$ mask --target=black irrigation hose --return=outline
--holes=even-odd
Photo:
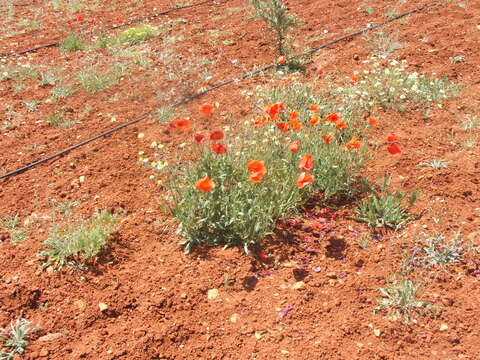
[[[145,119],[155,111],[153,110],[136,119],[130,121],[105,131],[81,142],[49,156],[31,163],[18,169],[9,172],[0,176],[0,180],[8,177],[19,174],[36,166],[60,156],[62,156],[73,150],[85,145],[98,139],[104,137],[121,129],[139,122]],[[444,4],[440,2],[434,2],[411,10],[396,16],[383,22],[366,28],[361,30],[336,39],[297,55],[296,55],[291,58],[298,58],[309,55],[333,44],[349,39],[385,25],[389,23],[409,15],[413,13],[418,12],[430,7],[439,6]],[[253,76],[258,73],[266,71],[276,66],[278,64],[272,64],[243,75],[239,78],[235,78],[221,82],[207,89],[192,96],[183,99],[172,105],[173,108],[180,106],[204,95],[212,91],[232,83],[238,82]]]
[[[206,0],[201,2],[169,9],[158,13],[134,19],[124,23],[108,27],[100,31],[100,33],[116,29],[147,20],[150,20],[169,13],[180,10],[194,7],[206,4],[215,0]],[[8,58],[25,54],[37,51],[41,49],[52,47],[59,45],[61,41],[56,41],[47,44],[24,50],[0,56],[0,58]]]

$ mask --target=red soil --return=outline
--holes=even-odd
[[[8,241],[8,233],[0,233],[0,325],[5,326],[20,315],[42,326],[32,335],[24,359],[279,359],[476,359],[480,351],[478,313],[480,258],[475,250],[446,271],[415,271],[414,278],[423,281],[421,299],[435,303],[441,311],[437,317],[417,316],[417,323],[404,324],[373,313],[379,291],[399,268],[405,253],[414,245],[421,231],[451,235],[460,231],[464,240],[480,246],[480,167],[479,146],[467,150],[460,145],[470,136],[460,126],[466,114],[480,114],[479,3],[465,1],[467,9],[454,2],[409,16],[406,22],[389,24],[385,31],[398,31],[403,47],[393,57],[408,60],[409,70],[446,76],[463,85],[462,96],[434,109],[431,118],[422,118],[423,108],[402,114],[392,112],[378,114],[379,126],[369,135],[381,143],[364,174],[375,181],[387,173],[392,174],[393,186],[410,191],[419,189],[422,195],[412,211],[420,217],[398,233],[386,231],[367,249],[359,248],[358,239],[369,230],[352,220],[352,203],[339,208],[334,219],[315,203],[297,218],[298,225],[281,221],[274,235],[264,240],[259,248],[270,257],[264,262],[245,256],[242,249],[198,249],[188,256],[183,253],[174,221],[158,209],[163,192],[148,178],[149,172],[138,164],[138,151],[147,150],[152,140],[164,144],[171,154],[187,137],[170,133],[163,124],[144,121],[17,176],[0,181],[0,217],[19,213],[23,220],[35,213],[37,221],[30,226],[27,240],[15,244]],[[55,103],[45,103],[51,88],[38,86],[38,81],[27,81],[25,90],[17,94],[11,81],[0,83],[3,104],[12,104],[22,120],[16,129],[1,132],[1,169],[10,170],[55,152],[119,123],[135,118],[165,102],[157,96],[179,82],[168,83],[157,73],[147,82],[138,68],[117,85],[94,95],[80,90],[75,95]],[[231,12],[227,9],[246,6],[242,0],[220,1],[171,14],[151,22],[157,25],[169,19],[187,19],[183,33],[186,39],[171,46],[185,64],[193,57],[206,57],[215,62],[210,84],[242,74],[242,69],[271,62],[276,58],[273,47],[263,38],[260,21],[247,19],[248,9]],[[108,250],[85,272],[40,272],[38,254],[53,222],[51,199],[80,200],[77,215],[89,216],[96,208],[126,212]],[[363,5],[346,1],[290,1],[288,8],[304,22],[298,35],[300,45],[321,34],[326,37],[307,45],[314,46],[381,20],[391,9],[399,13],[414,6],[409,2],[371,0],[364,3],[375,11],[370,16],[362,13]],[[270,81],[266,76],[226,86],[186,106],[193,113],[201,102],[220,102],[220,110],[213,123],[202,117],[196,119],[197,129],[214,129],[227,124],[234,127],[253,116],[251,106],[239,92]],[[326,73],[346,77],[363,68],[361,61],[371,56],[365,41],[360,37],[316,53],[307,76],[320,64]],[[5,40],[1,51],[7,53],[65,37],[57,25],[67,17],[53,16],[40,2],[35,8],[43,8],[46,20],[40,31]],[[81,51],[62,56],[56,48],[49,48],[12,60],[34,64],[57,64],[71,74],[79,71],[86,61]],[[102,10],[88,15],[108,25],[116,20],[167,9],[172,4],[163,0],[150,0],[136,13]],[[61,129],[37,122],[61,108],[73,117],[81,113],[87,103],[93,110],[71,129]],[[398,134],[403,154],[388,156],[384,139],[389,131]],[[419,168],[418,163],[435,158],[448,161],[447,169]],[[39,99],[38,112],[26,113],[21,101]],[[206,31],[218,29],[221,34],[216,47],[210,45]],[[18,8],[17,17],[30,16],[33,8]],[[152,50],[162,46],[161,38],[148,41]],[[193,91],[205,85],[192,75]],[[209,301],[207,291],[218,288],[218,297]],[[466,62],[454,63],[449,58],[464,54]],[[115,94],[121,99],[115,103],[105,101]],[[236,40],[234,45],[222,45],[222,40]],[[108,114],[114,113],[119,122],[112,123]],[[98,303],[108,304],[108,310],[100,311]],[[48,342],[47,334],[62,334]],[[415,7],[428,2],[416,1]]]

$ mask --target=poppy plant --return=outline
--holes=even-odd
[[[287,57],[285,56],[280,56],[277,60],[278,64],[280,65],[284,65],[287,61]]]
[[[293,130],[300,130],[302,128],[302,124],[296,119],[291,119],[293,120],[289,120],[291,121],[289,122]]]
[[[317,111],[319,110],[319,106],[317,104],[313,104],[309,106],[308,109],[312,111]]]
[[[212,151],[217,154],[224,154],[227,152],[227,148],[225,144],[221,143],[212,143],[210,146]]]
[[[96,24],[97,20],[96,22],[96,19],[91,19],[90,21],[89,19],[89,24],[93,24],[91,25]]]
[[[252,172],[250,176],[249,181],[259,183],[257,182],[261,182],[263,178],[266,174],[267,170],[266,168],[262,168],[260,171],[256,172]]]
[[[289,128],[289,124],[284,122],[279,122],[281,123],[276,123],[276,125],[280,131],[285,132],[287,132]]]
[[[210,140],[212,140],[214,141],[223,139],[224,135],[222,131],[218,130],[214,131],[212,131],[210,135]]]
[[[361,145],[361,143],[357,138],[356,136],[352,136],[351,140],[350,141],[345,144],[347,145],[345,145],[347,149],[359,149]]]
[[[199,111],[207,115],[213,115],[215,108],[215,106],[210,104],[204,104],[200,106],[199,107]]]
[[[297,153],[301,143],[299,142],[301,141],[295,141],[291,143],[288,148],[289,148],[290,151],[294,153]]]
[[[350,80],[350,83],[353,87],[359,80],[356,76],[352,76]]]
[[[300,173],[297,179],[297,188],[300,189],[304,188],[306,185],[312,182],[314,178],[312,174],[304,172],[303,172],[301,173]]]
[[[390,133],[387,137],[387,141],[390,142],[395,142],[399,139],[398,138],[394,133]]]
[[[325,134],[327,135],[323,135],[322,138],[325,142],[326,144],[330,144],[333,139],[333,135],[329,134]]]
[[[257,160],[250,160],[247,164],[247,169],[251,172],[256,173],[254,172],[258,172],[265,168],[264,163],[263,161]]]
[[[276,121],[278,118],[279,113],[281,110],[285,110],[285,105],[282,103],[273,103],[266,106],[265,111],[269,116],[272,121]]]
[[[201,144],[205,139],[205,135],[201,134],[202,133],[198,133],[196,134],[195,134],[193,138],[194,138],[194,142],[197,144]]]
[[[300,169],[304,172],[307,172],[313,168],[313,156],[310,154],[305,154],[301,159],[299,165]]]
[[[299,112],[297,110],[293,110],[295,111],[290,112],[290,118],[291,120],[298,119],[299,115]]]
[[[339,120],[340,118],[340,117],[337,112],[334,112],[330,114],[324,119],[324,122],[335,122]]]
[[[76,21],[81,22],[85,21],[84,20],[84,17],[82,15],[78,15],[80,16],[77,16]]]
[[[402,152],[397,144],[390,144],[387,148],[390,154],[394,155],[399,154]]]
[[[252,125],[257,126],[261,126],[265,125],[267,121],[266,120],[264,117],[258,116],[253,120]]]
[[[374,126],[378,125],[378,123],[377,119],[373,118],[369,118],[368,120],[370,125]]]
[[[191,122],[189,119],[182,117],[169,122],[168,126],[173,129],[178,129],[186,131],[190,126]]]
[[[320,117],[317,115],[313,116],[312,116],[309,121],[310,123],[314,125],[318,123],[320,121]]]
[[[341,121],[337,123],[336,122],[336,126],[337,130],[341,130],[347,127],[347,123],[345,121]]]
[[[195,183],[195,188],[203,191],[208,192],[214,189],[215,185],[215,183],[207,176],[205,176],[205,177],[199,180]]]

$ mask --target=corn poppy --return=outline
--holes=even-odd
[[[325,142],[326,144],[330,144],[333,139],[333,135],[329,134],[325,134],[327,135],[323,135],[322,138]]]
[[[293,130],[300,130],[302,128],[302,124],[296,119],[291,119],[293,120],[289,120],[291,121],[289,122]]]
[[[201,190],[207,192],[211,191],[215,187],[215,183],[207,176],[205,176],[205,177],[199,180],[195,183],[195,188],[199,190]]]
[[[390,133],[387,137],[387,141],[390,142],[396,142],[398,139],[396,135],[394,133]]]
[[[330,114],[324,119],[324,122],[335,122],[339,120],[340,118],[340,117],[337,112],[334,112]]]
[[[314,125],[318,123],[320,119],[321,118],[317,115],[313,116],[312,116],[309,121],[310,123]]]
[[[76,21],[81,22],[85,21],[84,20],[84,17],[82,15],[78,15],[80,16],[77,16]]]
[[[304,172],[303,172],[301,173],[300,173],[297,179],[297,185],[298,189],[302,189],[304,187],[308,184],[312,182],[314,177],[313,176],[312,174]]]
[[[356,76],[352,76],[350,80],[350,83],[353,87],[359,80]]]
[[[399,154],[402,152],[397,144],[390,144],[387,148],[390,154],[394,155]]]
[[[199,107],[199,111],[207,115],[213,115],[215,109],[214,105],[208,104],[204,104],[200,106]]]
[[[287,61],[287,57],[285,56],[280,56],[277,60],[278,64],[281,65],[285,64]]]
[[[299,112],[297,110],[293,110],[295,111],[290,112],[290,118],[291,120],[298,119],[299,115]]]
[[[341,121],[337,123],[336,122],[336,126],[337,130],[341,130],[347,127],[347,123],[345,121]]]
[[[281,104],[279,103],[273,103],[266,106],[265,111],[269,116],[272,121],[276,121],[278,118],[279,113],[281,109]]]
[[[193,138],[194,138],[194,142],[197,144],[201,144],[205,139],[205,135],[201,134],[202,133],[198,133],[196,134],[195,134]]]
[[[227,152],[227,148],[225,144],[221,143],[212,143],[210,146],[212,151],[217,154],[224,154]]]
[[[319,110],[319,106],[317,104],[314,104],[310,105],[308,109],[312,111],[317,111]]]
[[[119,18],[117,18],[116,22],[119,24],[121,24],[125,21],[123,19]]]
[[[73,20],[70,19],[65,22],[70,25],[71,24],[73,23]]]
[[[370,125],[374,126],[378,125],[378,123],[377,119],[373,118],[369,118],[368,120]]]
[[[313,156],[310,154],[305,154],[301,159],[299,165],[300,169],[304,172],[307,172],[313,168]]]
[[[95,19],[91,19],[90,21],[89,19],[89,24],[93,24],[92,25],[96,23],[98,21]]]
[[[265,168],[264,163],[263,161],[257,160],[250,160],[247,164],[247,169],[251,172],[256,173],[254,172],[258,172]]]
[[[280,131],[285,132],[287,132],[289,128],[289,124],[284,122],[279,122],[281,123],[276,123],[276,125]]]
[[[349,149],[359,149],[361,145],[361,143],[357,138],[356,136],[352,136],[351,140],[348,143],[347,141],[346,148]]]
[[[318,66],[316,71],[318,74],[322,74],[324,73],[324,69],[320,66]]]
[[[257,126],[262,126],[266,124],[266,119],[264,117],[258,116],[253,120],[252,125]]]
[[[168,126],[173,129],[188,130],[188,129],[190,126],[191,122],[189,119],[182,117],[169,122]]]
[[[299,142],[301,141],[295,141],[291,143],[288,148],[290,148],[288,149],[294,153],[297,153],[301,143]]]
[[[218,130],[211,132],[210,136],[210,140],[219,140],[223,139],[224,135],[222,131]]]
[[[266,174],[267,170],[266,168],[262,168],[260,171],[256,172],[252,172],[250,176],[249,181],[254,182],[261,182],[263,178]]]

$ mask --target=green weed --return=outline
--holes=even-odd
[[[60,50],[65,52],[70,51],[75,51],[82,50],[85,48],[85,44],[83,39],[78,36],[74,34],[69,34],[65,39],[60,42],[59,46]]]
[[[39,328],[39,325],[32,328],[30,326],[31,322],[23,318],[20,318],[15,321],[16,322],[11,324],[9,329],[0,328],[0,337],[4,342],[3,347],[9,349],[0,351],[0,360],[13,360],[13,359],[23,355],[28,344],[28,341],[27,341],[29,334]]]
[[[119,38],[120,42],[124,44],[130,45],[136,45],[141,43],[145,41],[158,35],[159,33],[158,29],[150,25],[146,24],[142,24],[126,30],[122,32]]]

